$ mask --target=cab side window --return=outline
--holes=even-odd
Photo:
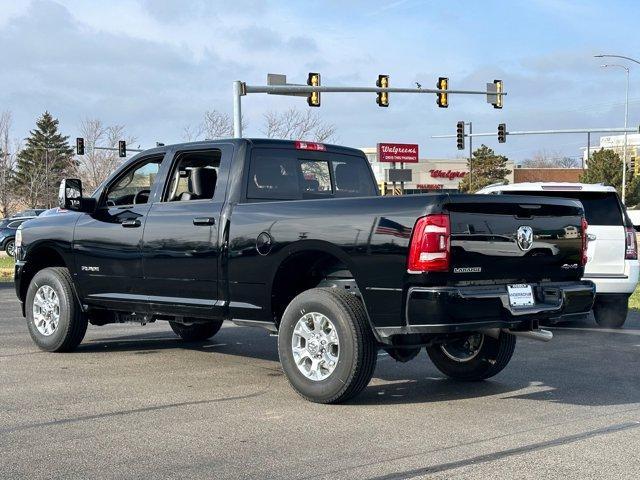
[[[177,155],[169,181],[162,200],[166,202],[205,200],[210,200],[214,198],[218,179],[221,155],[221,150],[213,150],[184,152]]]
[[[147,203],[163,157],[156,157],[134,165],[113,183],[108,189],[106,197],[106,203],[108,207],[117,206],[126,206]]]

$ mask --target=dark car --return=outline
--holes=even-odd
[[[22,223],[34,217],[29,217],[25,218],[11,218],[0,220],[0,248],[6,252],[9,256],[13,257],[15,252],[15,239],[16,231]]]
[[[284,373],[295,390],[308,400],[324,403],[341,402],[359,393],[371,380],[380,347],[399,362],[410,361],[424,348],[437,368],[450,377],[467,381],[487,379],[501,371],[511,359],[518,336],[547,341],[553,336],[538,323],[590,312],[595,293],[593,282],[583,280],[586,245],[584,210],[580,201],[559,198],[436,194],[380,197],[371,167],[361,150],[306,142],[236,139],[163,146],[138,154],[119,168],[89,197],[83,196],[79,179],[64,180],[60,188],[60,203],[68,213],[37,218],[25,224],[16,244],[15,284],[32,339],[46,351],[71,351],[82,341],[88,324],[168,321],[175,333],[187,341],[204,341],[217,333],[225,319],[240,325],[263,327],[278,335],[278,351]],[[509,237],[509,248],[495,248],[490,239]]]
[[[19,218],[34,217],[38,216],[47,210],[45,209],[28,209],[18,212],[11,216],[11,218]]]

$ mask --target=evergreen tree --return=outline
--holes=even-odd
[[[19,153],[17,161],[17,170],[14,176],[14,184],[17,192],[30,207],[45,206],[49,207],[55,204],[60,180],[72,171],[74,165],[73,156],[73,150],[68,143],[68,136],[64,136],[58,132],[59,121],[52,116],[49,112],[45,111],[43,115],[37,120],[35,129],[30,131],[30,135],[26,140],[25,148]]]
[[[500,155],[496,155],[492,149],[483,144],[472,153],[471,165],[468,159],[467,164],[470,173],[467,174],[460,183],[460,191],[465,192],[472,193],[488,185],[499,182],[507,182],[506,177],[512,172],[506,167],[507,157]]]
[[[587,162],[587,168],[581,176],[580,181],[584,183],[603,183],[615,187],[620,193],[622,182],[622,161],[617,153],[609,149],[601,149],[591,155]]]

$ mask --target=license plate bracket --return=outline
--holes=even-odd
[[[521,308],[535,305],[535,300],[532,286],[529,284],[514,284],[510,285],[507,285],[507,290],[510,306],[516,308]]]

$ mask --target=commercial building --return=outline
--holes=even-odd
[[[444,159],[420,158],[417,163],[405,163],[403,168],[411,170],[412,181],[404,183],[404,193],[423,193],[437,191],[444,191],[453,192],[458,191],[460,182],[468,173],[467,158]],[[379,184],[388,181],[387,170],[394,168],[401,168],[399,163],[394,164],[386,162],[379,162],[376,147],[361,148],[367,157],[372,167],[375,177]],[[507,178],[510,184],[514,182],[514,164],[510,160],[506,166],[511,172]],[[387,189],[393,188],[389,183]],[[399,184],[395,185],[399,188]]]
[[[636,159],[640,157],[640,134],[627,134],[627,161],[630,167],[636,174],[640,174],[640,162],[636,162]],[[595,152],[603,148],[606,149],[610,149],[618,153],[621,159],[623,158],[624,148],[624,135],[601,136],[599,146],[591,146],[589,150],[591,155]],[[588,153],[587,152],[587,147],[582,147],[584,161],[586,162]]]

